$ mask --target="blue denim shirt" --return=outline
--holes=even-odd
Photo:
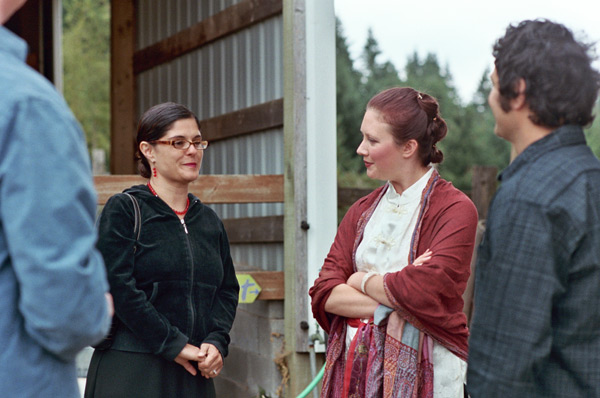
[[[108,329],[109,319],[104,295],[108,288],[102,257],[94,248],[96,237],[94,222],[96,199],[84,137],[81,129],[62,98],[48,81],[24,64],[27,48],[25,42],[3,27],[0,27],[0,364],[0,397],[80,397],[76,379],[75,354],[84,347],[98,341]]]
[[[563,126],[531,145],[513,161],[501,175],[502,184],[491,204],[484,239],[478,253],[475,284],[474,316],[471,327],[467,386],[472,398],[517,397],[540,398],[564,397],[575,398],[600,397],[600,163],[586,144],[582,129],[577,126]]]

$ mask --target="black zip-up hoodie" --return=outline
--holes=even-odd
[[[111,290],[114,300],[118,327],[111,348],[125,351],[153,353],[170,360],[176,358],[187,342],[199,347],[201,343],[212,343],[224,357],[228,354],[229,334],[235,316],[239,289],[230,252],[228,239],[222,222],[213,210],[206,206],[194,195],[189,194],[190,206],[182,221],[163,200],[153,195],[145,185],[138,185],[125,190],[137,199],[141,212],[141,226],[140,237],[137,243],[134,234],[134,211],[132,202],[126,195],[118,194],[108,200],[99,218],[99,240],[97,246],[105,260]]]

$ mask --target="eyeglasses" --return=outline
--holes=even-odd
[[[190,141],[183,139],[178,139],[176,140],[157,140],[148,142],[151,144],[161,144],[170,145],[179,150],[186,150],[192,145],[198,150],[202,149],[202,150],[206,149],[208,145],[208,141],[204,140],[205,141]]]

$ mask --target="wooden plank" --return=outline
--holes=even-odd
[[[200,198],[204,203],[280,203],[284,201],[283,188],[283,175],[201,175],[195,182],[190,185],[190,191]]]
[[[272,101],[219,116],[201,121],[201,129],[203,137],[209,141],[212,142],[251,133],[275,128],[283,126],[283,99],[278,99]]]
[[[43,24],[40,5],[40,0],[24,2],[23,6],[16,11],[4,24],[6,28],[12,31],[28,43],[28,48],[27,59],[26,61],[28,65],[52,81],[52,76],[48,76],[44,74],[43,65],[43,59],[44,53],[42,44],[43,34],[42,30]]]
[[[110,90],[111,98],[111,174],[128,174],[136,172],[136,165],[134,157],[135,149],[136,114],[135,109],[135,80],[133,72],[133,56],[135,48],[135,38],[134,31],[135,27],[134,0],[126,1],[111,1],[111,86]]]
[[[338,197],[338,207],[346,207],[350,206],[354,203],[359,199],[367,195],[372,192],[375,188],[356,188],[338,187],[337,193]]]
[[[282,12],[282,0],[246,0],[232,6],[172,36],[139,51],[134,54],[134,73],[137,74],[170,61],[209,43],[246,28]]]
[[[249,272],[238,271],[237,274],[247,274],[251,275],[261,288],[261,291],[256,300],[283,300],[285,291],[284,286],[284,271],[247,271]]]
[[[197,196],[205,203],[274,203],[283,202],[284,198],[283,187],[283,175],[200,175],[197,180],[190,184],[190,192]],[[144,184],[148,181],[138,175],[109,175],[107,176],[95,176],[94,180],[98,196],[98,204],[104,205],[109,197],[133,185]]]
[[[486,219],[489,205],[496,191],[497,185],[497,168],[490,166],[473,166],[472,171],[472,188],[470,196],[478,211],[479,219]]]
[[[224,219],[223,221],[229,240],[230,244],[267,243],[282,243],[284,239],[283,226],[283,216],[266,216],[262,217],[256,217],[229,219]]]
[[[42,59],[40,60],[40,64],[43,75],[55,85],[62,82],[55,81],[55,71],[54,54],[54,25],[58,22],[54,20],[52,1],[40,1],[39,10],[41,22],[41,37],[38,39],[41,50]],[[28,26],[32,25],[32,19],[27,21]],[[57,28],[62,30],[62,26]]]
[[[485,220],[480,220],[477,227],[475,241],[474,250],[471,262],[471,273],[469,278],[467,282],[467,285],[463,294],[464,305],[463,306],[463,311],[467,317],[467,326],[471,327],[470,326],[471,321],[474,309],[473,299],[474,299],[475,278],[475,274],[478,251],[478,248],[483,238],[485,231]]]
[[[94,177],[94,182],[98,197],[98,205],[104,205],[110,197],[117,193],[119,193],[128,188],[134,185],[145,184],[148,180],[138,175],[98,175]]]

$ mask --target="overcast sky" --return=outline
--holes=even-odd
[[[422,59],[429,53],[435,53],[442,68],[449,67],[455,86],[464,103],[470,100],[486,67],[493,67],[491,48],[496,39],[502,35],[509,24],[525,19],[546,18],[564,24],[574,32],[578,38],[585,37],[587,42],[600,42],[600,0],[506,0],[493,2],[477,0],[434,0],[424,1],[386,0],[334,0],[336,14],[341,20],[353,59],[357,61],[365,43],[368,29],[371,28],[382,52],[381,61],[389,60],[401,71],[404,67],[407,59],[415,50]],[[596,44],[596,52],[600,54],[600,44]],[[600,62],[596,61],[595,66],[600,69]]]

